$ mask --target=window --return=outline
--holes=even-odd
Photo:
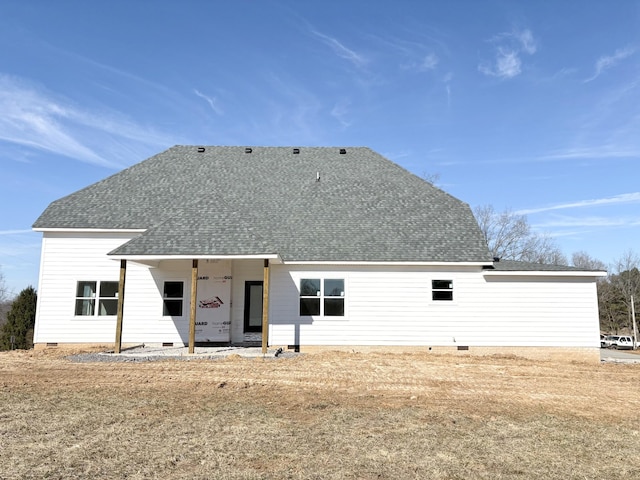
[[[432,280],[432,300],[437,301],[449,301],[453,300],[453,284],[452,280]]]
[[[183,302],[184,282],[178,281],[168,281],[164,282],[163,301],[163,316],[182,316],[183,308]]]
[[[119,282],[110,282],[100,282],[99,295],[99,302],[98,315],[117,315],[118,297]]]
[[[117,314],[118,296],[119,282],[109,281],[77,281],[75,308],[75,316],[82,316],[113,316]],[[96,299],[98,308],[96,309]]]
[[[344,317],[344,300],[345,294],[344,279],[300,279],[300,316]]]

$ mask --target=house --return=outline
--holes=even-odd
[[[518,354],[533,357],[565,357],[598,361],[599,337],[596,280],[603,272],[493,260],[469,206],[367,148],[176,146],[51,204],[35,222],[33,229],[43,233],[38,303],[34,342],[37,348],[67,344],[115,344],[116,349],[133,344],[188,345],[192,352],[195,344],[257,344],[307,350],[323,347],[361,349],[383,348]]]

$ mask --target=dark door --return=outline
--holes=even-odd
[[[263,295],[263,281],[245,281],[244,324],[244,332],[262,332],[262,317]]]

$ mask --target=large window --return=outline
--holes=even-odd
[[[344,279],[316,279],[304,278],[300,280],[300,316],[344,317],[344,302],[345,294]]]
[[[449,301],[453,300],[453,280],[432,280],[432,300],[437,301]]]
[[[163,299],[163,316],[167,316],[178,317],[183,315],[183,304],[184,282],[180,281],[168,281],[164,282]]]
[[[113,316],[117,314],[118,296],[119,282],[115,281],[78,281],[76,290],[75,311],[75,316]]]

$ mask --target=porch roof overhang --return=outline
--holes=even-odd
[[[269,260],[273,263],[284,263],[278,254],[267,254],[237,255],[203,255],[199,254],[185,255],[117,255],[119,254],[109,255],[109,258],[115,260],[125,260],[151,267],[157,267],[161,261],[180,260]]]

